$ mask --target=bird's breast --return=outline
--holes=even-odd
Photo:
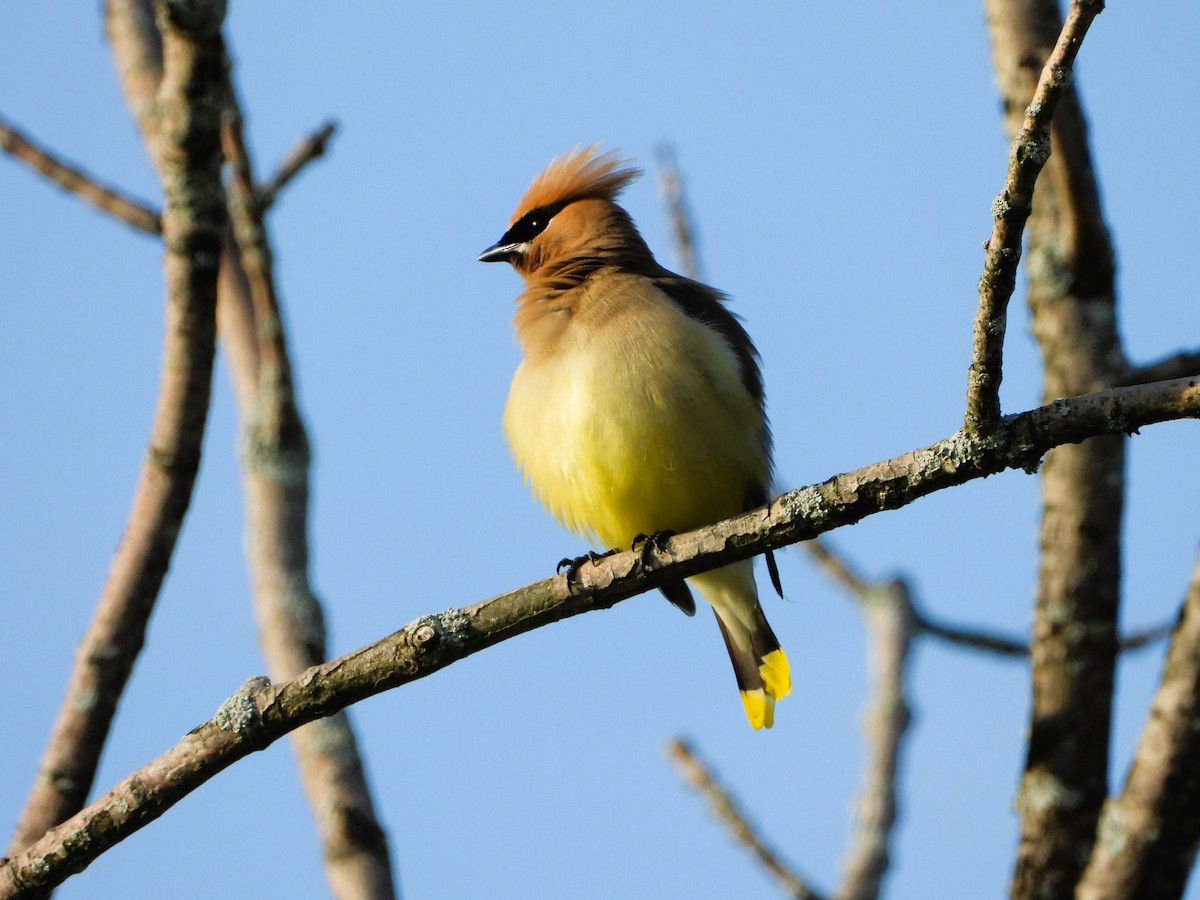
[[[663,301],[609,312],[602,318],[590,321],[585,317],[562,330],[553,352],[528,354],[514,376],[504,416],[504,429],[516,462],[538,498],[564,525],[607,546],[626,545],[636,534],[690,529],[741,512],[749,487],[765,485],[769,469],[761,411],[742,383],[735,358],[719,335]]]

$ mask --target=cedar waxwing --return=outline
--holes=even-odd
[[[621,189],[642,173],[592,146],[556,159],[532,181],[501,239],[478,257],[481,262],[509,261],[526,282],[517,300],[513,325],[524,356],[514,376],[503,417],[504,431],[518,467],[544,506],[571,530],[607,547],[626,547],[637,538],[694,529],[766,504],[772,476],[771,437],[765,414],[763,383],[753,342],[717,290],[665,270],[655,260],[628,213],[614,202]],[[713,608],[731,658],[746,713],[754,729],[773,725],[775,701],[791,692],[788,662],[759,605],[751,561],[747,560],[686,579]],[[670,601],[692,616],[696,604],[683,581],[662,589]],[[769,553],[768,566],[777,591],[779,576]]]

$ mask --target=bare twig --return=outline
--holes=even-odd
[[[1025,659],[1030,656],[1029,642],[977,629],[965,628],[938,623],[928,618],[924,613],[917,611],[914,626],[917,635],[927,635],[951,644],[1004,657]],[[1173,625],[1167,624],[1147,628],[1132,632],[1119,640],[1117,649],[1122,652],[1136,651],[1153,645],[1169,636]]]
[[[877,898],[890,861],[889,841],[897,816],[897,795],[896,784],[900,751],[911,716],[905,690],[905,674],[908,655],[914,633],[912,606],[907,586],[901,581],[895,580],[867,590],[862,596],[862,605],[870,643],[867,655],[871,671],[868,706],[863,723],[867,749],[864,774],[856,804],[855,825],[843,865],[843,881],[835,896],[841,900],[873,900]]]
[[[223,279],[222,306],[242,309],[241,315],[224,315],[222,324],[241,333],[223,333],[223,341],[254,345],[253,352],[233,351],[227,356],[235,378],[243,435],[242,468],[248,532],[247,551],[261,648],[272,680],[283,682],[326,659],[325,613],[311,586],[308,569],[309,443],[294,393],[292,369],[274,276],[262,194],[257,193],[229,62],[228,103],[222,135],[232,174],[230,181],[230,212],[237,253],[225,262],[238,276]],[[300,728],[291,735],[303,785],[322,841],[324,870],[336,898],[390,898],[395,896],[387,837],[379,822],[367,783],[357,739],[345,712]],[[292,176],[304,163],[295,159]],[[319,147],[333,131],[328,125]]]
[[[0,898],[14,897],[59,882],[156,817],[224,768],[302,725],[341,710],[359,700],[429,675],[470,655],[525,632],[579,614],[605,608],[653,587],[803,540],[885,510],[896,509],[931,493],[1011,468],[1030,469],[1050,447],[1111,432],[1126,433],[1169,418],[1200,417],[1200,379],[1182,379],[1071,398],[1003,419],[999,429],[985,436],[960,431],[939,443],[781,495],[772,504],[706,528],[672,537],[647,560],[645,551],[616,553],[582,565],[569,583],[566,573],[465,608],[419,619],[395,634],[274,687],[263,679],[253,681],[224,705],[219,713],[166,753],[119,783],[107,794],[0,867]]]
[[[688,208],[681,179],[676,162],[674,148],[668,143],[659,146],[656,156],[656,166],[660,194],[666,206],[672,229],[675,250],[679,260],[680,273],[689,278],[697,279],[701,277],[693,221]]]
[[[862,611],[870,642],[867,655],[871,672],[867,711],[864,716],[866,747],[863,780],[856,803],[856,820],[843,865],[843,881],[835,895],[840,900],[873,900],[878,896],[890,863],[889,842],[897,815],[897,782],[899,751],[911,716],[905,690],[905,671],[912,638],[919,633],[917,616],[908,586],[900,579],[874,584],[866,580],[843,555],[835,551],[827,542],[816,538],[803,544],[824,572],[836,583],[855,597]]]
[[[713,816],[728,830],[732,838],[746,849],[760,866],[776,881],[787,896],[800,900],[821,900],[821,895],[787,865],[756,831],[731,795],[720,783],[709,767],[700,759],[688,741],[677,738],[668,743],[667,755],[675,765],[684,781],[705,799]]]
[[[800,546],[809,553],[822,571],[834,582],[859,599],[865,599],[871,592],[873,587],[857,570],[844,554],[838,552],[826,541],[817,538],[803,543]]]
[[[1090,24],[1103,8],[1103,0],[1075,0],[1057,43],[1045,65],[1025,115],[1023,126],[1012,142],[1005,185],[993,204],[994,227],[987,243],[984,270],[979,283],[980,300],[975,319],[972,360],[969,371],[965,425],[970,430],[993,428],[1000,416],[999,388],[1002,376],[1002,355],[1006,324],[1006,308],[1014,289],[1025,222],[1031,213],[1034,184],[1051,151],[1050,124],[1056,108],[1070,82],[1072,64]]]
[[[976,628],[969,628],[946,624],[931,617],[917,606],[910,595],[913,636],[927,636],[955,645],[1004,657],[1026,659],[1030,654],[1028,639],[1008,636]],[[846,557],[832,548],[829,542],[818,538],[803,542],[801,546],[810,553],[828,577],[861,600],[867,601],[879,587],[866,580]],[[1119,640],[1118,649],[1123,652],[1143,649],[1169,636],[1174,625],[1167,623],[1134,631]]]
[[[255,189],[258,204],[264,210],[268,209],[274,204],[282,190],[308,165],[325,154],[329,143],[337,129],[337,122],[329,121],[311,134],[300,140],[289,152],[272,178]]]
[[[1076,894],[1082,900],[1130,900],[1142,897],[1182,897],[1200,842],[1200,562],[1198,558],[1163,668],[1163,672],[1121,793],[1106,802],[1100,819],[1095,847]]]
[[[1171,355],[1155,362],[1130,368],[1119,383],[1126,385],[1136,384],[1200,374],[1200,351],[1190,351]]]
[[[0,119],[0,149],[32,168],[63,189],[74,194],[97,209],[110,215],[141,231],[156,235],[162,233],[160,214],[142,203],[100,182],[80,168],[63,161],[12,126]]]
[[[21,850],[82,806],[93,780],[99,755],[132,665],[142,645],[146,624],[169,564],[197,473],[208,406],[214,349],[217,264],[225,213],[218,134],[220,103],[220,61],[212,55],[213,34],[220,24],[222,4],[195,4],[186,15],[176,15],[174,6],[163,6],[162,20],[166,31],[166,68],[158,98],[164,136],[159,164],[166,197],[163,219],[167,300],[162,378],[148,452],[136,487],[131,512],[88,631],[78,649],[67,692],[10,846]]]
[[[863,614],[870,643],[867,654],[871,676],[864,722],[866,749],[862,782],[856,802],[855,824],[843,864],[843,880],[835,895],[840,900],[873,900],[878,896],[890,863],[889,842],[897,815],[897,779],[900,748],[911,717],[905,690],[905,670],[913,636],[919,633],[917,616],[907,584],[898,579],[883,583],[871,583],[827,542],[816,538],[803,544],[825,574],[855,598]]]

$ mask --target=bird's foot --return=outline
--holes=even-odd
[[[618,551],[610,550],[600,554],[590,550],[582,556],[573,558],[569,557],[561,559],[556,567],[556,574],[561,574],[565,568],[568,586],[569,587],[577,583],[577,577],[580,567],[587,562],[595,564],[600,560]]]
[[[667,544],[674,532],[663,530],[649,535],[639,534],[632,540],[631,550],[640,554],[640,560],[644,568],[650,568],[651,552],[664,552],[667,548]]]

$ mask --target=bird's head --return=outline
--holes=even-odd
[[[624,187],[641,174],[640,170],[630,167],[613,151],[599,153],[597,145],[573,151],[552,161],[534,180],[518,204],[503,236],[477,258],[485,262],[508,262],[526,278],[549,265],[565,263],[583,257],[603,256],[608,253],[645,248],[626,212],[616,205],[615,198]]]

